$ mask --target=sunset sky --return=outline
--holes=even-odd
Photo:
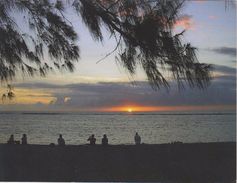
[[[132,77],[119,65],[114,60],[116,53],[98,63],[97,62],[113,49],[117,45],[113,39],[105,39],[102,44],[93,40],[88,30],[72,12],[66,12],[67,17],[71,20],[79,35],[78,43],[80,47],[81,58],[76,65],[76,71],[73,73],[63,73],[51,74],[44,78],[25,78],[19,77],[13,82],[14,90],[16,97],[13,101],[0,102],[0,110],[5,111],[101,111],[105,111],[109,112],[120,111],[186,111],[195,110],[224,111],[235,110],[236,78],[236,6],[230,5],[226,10],[224,1],[188,1],[183,9],[181,18],[176,24],[175,32],[181,31],[187,29],[184,35],[184,42],[191,42],[192,45],[198,48],[198,57],[200,62],[213,64],[214,69],[212,83],[206,90],[192,89],[187,87],[183,90],[179,90],[174,82],[170,80],[170,90],[162,88],[156,92],[150,87],[142,70],[138,68],[136,75]],[[4,93],[6,89],[4,83],[0,89],[0,93]]]

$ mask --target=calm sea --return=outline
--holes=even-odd
[[[97,143],[101,143],[102,134],[106,133],[109,139],[110,144],[133,144],[135,131],[140,134],[143,143],[150,143],[154,144],[165,143],[169,143],[174,141],[189,142],[203,142],[236,141],[236,113],[166,113],[144,114],[87,114],[65,113],[22,113],[16,112],[14,113],[0,113],[0,143],[5,143],[11,134],[14,134],[16,140],[20,140],[22,134],[26,133],[28,137],[28,142],[32,144],[43,144],[56,143],[59,133],[63,134],[66,144],[87,144],[87,139],[93,132],[97,139]]]

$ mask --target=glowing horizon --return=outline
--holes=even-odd
[[[135,112],[150,112],[169,111],[190,111],[207,110],[233,110],[235,109],[235,105],[208,105],[204,106],[202,105],[198,106],[193,105],[179,106],[155,106],[129,105],[126,105],[122,106],[117,106],[101,108],[96,109],[96,111],[105,112],[126,112],[130,113]]]
[[[92,100],[88,100],[84,92],[78,96],[78,101],[75,96],[72,96],[72,90],[69,88],[61,86],[60,91],[61,93],[55,93],[54,88],[32,88],[16,87],[14,91],[16,92],[16,98],[11,101],[0,101],[3,110],[12,110],[19,111],[23,110],[38,111],[55,111],[94,112],[119,112],[132,113],[141,112],[184,111],[203,111],[205,110],[210,111],[235,110],[235,105],[231,104],[232,103],[226,104],[203,104],[196,105],[190,101],[190,104],[183,105],[177,101],[175,104],[175,98],[173,99],[174,105],[162,102],[162,97],[159,97],[159,95],[152,97],[157,101],[157,105],[149,105],[149,103],[143,104],[144,100],[141,95],[138,95],[135,100],[128,96],[120,98],[120,102],[113,99],[120,93],[115,91],[113,97],[102,98],[101,100],[97,100],[97,103],[92,104]],[[87,99],[88,103],[81,104],[79,103],[83,101],[83,97]],[[94,89],[94,96],[97,96],[99,94]],[[82,85],[80,85],[80,91],[83,91]],[[109,87],[107,91],[112,91]],[[159,105],[158,101],[163,103]],[[126,102],[122,103],[125,98]],[[3,88],[0,92],[4,92]],[[107,84],[102,88],[107,87]],[[125,89],[128,89],[127,84]],[[139,91],[136,93],[140,93]],[[135,93],[132,95],[136,95]],[[141,99],[140,101],[137,99]]]

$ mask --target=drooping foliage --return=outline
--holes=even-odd
[[[13,86],[8,84],[7,87],[6,93],[3,93],[2,96],[2,103],[4,103],[8,100],[9,101],[13,100],[15,97],[14,89]]]
[[[205,87],[208,84],[210,77],[209,73],[210,65],[200,64],[197,59],[195,52],[195,48],[189,44],[183,44],[181,38],[184,32],[174,35],[173,32],[174,25],[179,17],[179,12],[183,5],[184,1],[182,0],[145,0],[101,0],[99,1],[75,0],[74,5],[82,17],[82,19],[88,27],[93,36],[99,40],[102,40],[101,25],[103,25],[110,31],[111,35],[116,36],[118,41],[117,44],[121,48],[118,59],[130,73],[135,74],[136,66],[140,64],[144,70],[150,83],[155,87],[159,87],[162,85],[168,86],[167,79],[163,76],[162,71],[166,70],[171,72],[175,80],[182,85],[183,81],[187,81],[190,86],[197,86],[201,88]]]
[[[210,65],[199,63],[196,54],[196,49],[189,43],[183,43],[182,38],[184,31],[178,34],[174,34],[173,29],[176,21],[178,20],[184,0],[70,0],[66,1],[54,0],[13,0],[9,1],[0,1],[0,7],[1,11],[0,16],[0,72],[1,80],[6,80],[14,77],[17,70],[26,71],[31,75],[38,71],[44,76],[53,66],[58,69],[67,68],[73,72],[73,62],[79,59],[79,48],[75,43],[77,36],[75,31],[76,27],[73,27],[64,15],[64,8],[69,5],[87,26],[94,39],[101,42],[103,39],[102,27],[105,27],[118,43],[113,51],[117,51],[116,60],[120,63],[132,74],[134,74],[138,65],[142,66],[151,85],[155,88],[162,86],[168,86],[168,80],[163,71],[166,71],[171,74],[173,79],[177,81],[181,87],[184,81],[193,87],[205,88],[208,84],[210,80]],[[18,26],[18,22],[12,18],[11,14],[17,10],[18,14],[24,15],[24,19],[27,19],[29,29],[35,34],[22,33]],[[43,56],[47,52],[52,59],[53,65],[44,61]]]
[[[53,61],[53,65],[58,68],[65,68],[71,71],[73,70],[73,66],[72,61],[79,59],[79,49],[75,42],[77,35],[72,26],[67,23],[61,13],[63,10],[63,4],[59,1],[52,3],[48,0],[9,0],[5,1],[0,1],[0,78],[2,81],[12,79],[18,71],[31,75],[38,73],[43,76],[53,68],[43,58],[46,51]],[[21,28],[23,23],[25,27]],[[26,31],[28,27],[29,31]]]

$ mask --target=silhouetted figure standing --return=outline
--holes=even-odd
[[[87,141],[90,141],[90,145],[95,145],[96,141],[96,137],[95,139],[94,134],[92,134],[88,139]]]
[[[108,139],[106,135],[107,134],[104,134],[102,140],[102,145],[108,145]]]
[[[14,144],[15,143],[14,139],[14,135],[12,134],[7,142],[7,144]]]
[[[21,139],[21,144],[23,145],[27,145],[27,135],[25,134],[24,133]]]
[[[58,143],[59,146],[65,146],[65,141],[62,136],[62,134],[59,134]]]
[[[138,134],[137,131],[134,137],[135,143],[137,145],[141,144],[141,138]]]

